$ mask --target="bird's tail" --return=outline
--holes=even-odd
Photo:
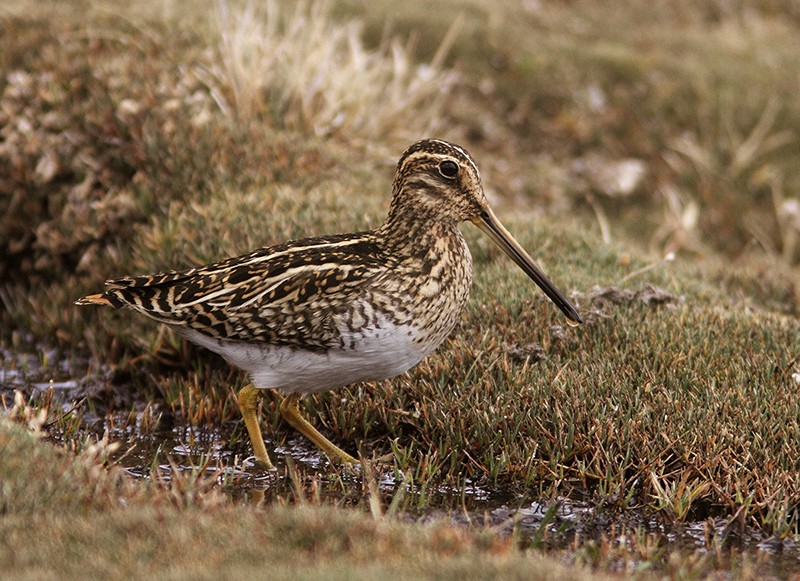
[[[97,305],[114,306],[113,304],[104,293],[97,293],[99,294],[94,294],[83,297],[74,302],[77,305]]]

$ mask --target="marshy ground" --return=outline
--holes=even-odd
[[[0,8],[0,322],[0,382],[5,410],[0,420],[0,563],[19,577],[235,576],[260,573],[283,577],[582,577],[625,574],[679,578],[789,576],[800,574],[800,324],[800,164],[800,12],[794,2],[733,3],[557,2],[359,3],[119,3],[112,6],[14,1]],[[305,399],[306,412],[332,440],[365,461],[355,475],[331,466],[281,421],[272,394],[263,398],[262,421],[277,474],[261,473],[246,460],[251,450],[233,395],[247,379],[215,357],[132,313],[77,309],[72,303],[111,276],[186,267],[302,236],[369,228],[383,221],[395,162],[407,145],[429,135],[464,144],[477,159],[495,212],[581,310],[586,324],[570,328],[537,289],[474,228],[464,227],[477,267],[473,296],[457,330],[436,353],[404,376]]]

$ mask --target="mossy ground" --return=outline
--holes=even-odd
[[[477,268],[473,296],[457,330],[437,353],[400,378],[307,399],[306,411],[334,441],[369,458],[395,452],[387,473],[414,485],[415,496],[394,503],[398,513],[436,504],[431,488],[500,487],[523,498],[587,497],[604,515],[647,514],[666,524],[706,521],[716,533],[753,527],[784,542],[797,538],[800,501],[800,407],[798,238],[800,234],[798,64],[800,16],[794,3],[776,1],[749,7],[708,2],[659,6],[643,2],[524,3],[476,2],[435,5],[343,2],[319,7],[269,4],[262,10],[226,1],[216,6],[127,3],[122,18],[91,4],[12,2],[0,15],[5,48],[0,58],[0,249],[0,333],[7,405],[19,377],[50,374],[76,382],[64,398],[26,391],[52,440],[91,455],[93,436],[107,426],[122,445],[112,459],[168,426],[183,426],[192,449],[221,468],[251,453],[232,394],[246,379],[213,357],[132,314],[73,308],[74,298],[99,289],[104,277],[190,266],[296,237],[373,227],[386,212],[393,165],[406,144],[431,134],[460,142],[476,156],[497,215],[584,312],[586,324],[570,329],[530,282],[476,230],[465,227]],[[542,557],[518,552],[502,534],[376,521],[358,511],[322,506],[290,508],[303,494],[274,493],[261,514],[228,503],[208,484],[182,480],[191,502],[173,502],[165,516],[146,505],[178,494],[132,484],[118,472],[39,474],[27,455],[58,454],[5,425],[4,531],[20,550],[25,521],[35,514],[58,533],[32,551],[2,557],[34,578],[45,562],[64,558],[70,568],[96,542],[112,551],[126,529],[143,542],[165,523],[182,539],[198,527],[209,540],[228,532],[241,540],[242,554],[199,543],[176,569],[138,541],[130,545],[121,572],[164,570],[177,577],[209,550],[225,572],[246,571],[267,557],[289,576],[288,556],[319,554],[302,573],[344,577],[349,562],[368,575],[382,554],[399,577],[401,554],[432,545],[420,574],[519,574]],[[747,574],[740,561],[722,558],[712,543],[700,557],[639,543],[632,548],[602,539],[576,543],[566,557],[615,571],[626,562],[694,576],[723,567]],[[299,465],[295,484],[312,496],[322,474],[328,503],[370,507],[367,478],[352,492],[325,463]],[[33,480],[72,488],[57,493],[82,516],[74,534],[46,492],[23,486]],[[287,449],[293,438],[267,396],[263,414],[269,446]],[[333,540],[272,547],[287,529],[318,537],[328,522]],[[154,449],[137,461],[145,474],[168,454]],[[248,532],[275,521],[262,532],[266,553],[247,544]],[[211,425],[220,439],[206,446],[191,435]],[[437,535],[453,535],[453,559],[443,559]],[[136,508],[105,505],[117,495]],[[222,521],[245,523],[236,533]]]

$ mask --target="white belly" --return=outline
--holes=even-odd
[[[231,364],[249,373],[256,388],[274,388],[284,393],[298,392],[304,394],[327,391],[358,382],[390,378],[406,371],[435,349],[436,345],[425,348],[414,344],[415,328],[410,325],[396,326],[384,319],[378,328],[362,330],[355,337],[344,336],[346,346],[352,344],[354,348],[331,349],[326,352],[308,351],[290,347],[238,343],[209,337],[190,329],[176,327],[177,331],[191,341],[219,354]]]

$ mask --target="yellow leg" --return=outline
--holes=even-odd
[[[358,460],[348,454],[336,446],[315,429],[301,414],[299,408],[299,404],[300,394],[293,393],[285,397],[280,407],[280,411],[284,419],[299,432],[311,441],[328,456],[331,461],[347,464],[359,464]]]
[[[271,462],[266,449],[256,414],[258,399],[261,391],[251,385],[247,385],[238,392],[238,403],[253,447],[254,455],[258,464],[268,470],[276,470]]]

